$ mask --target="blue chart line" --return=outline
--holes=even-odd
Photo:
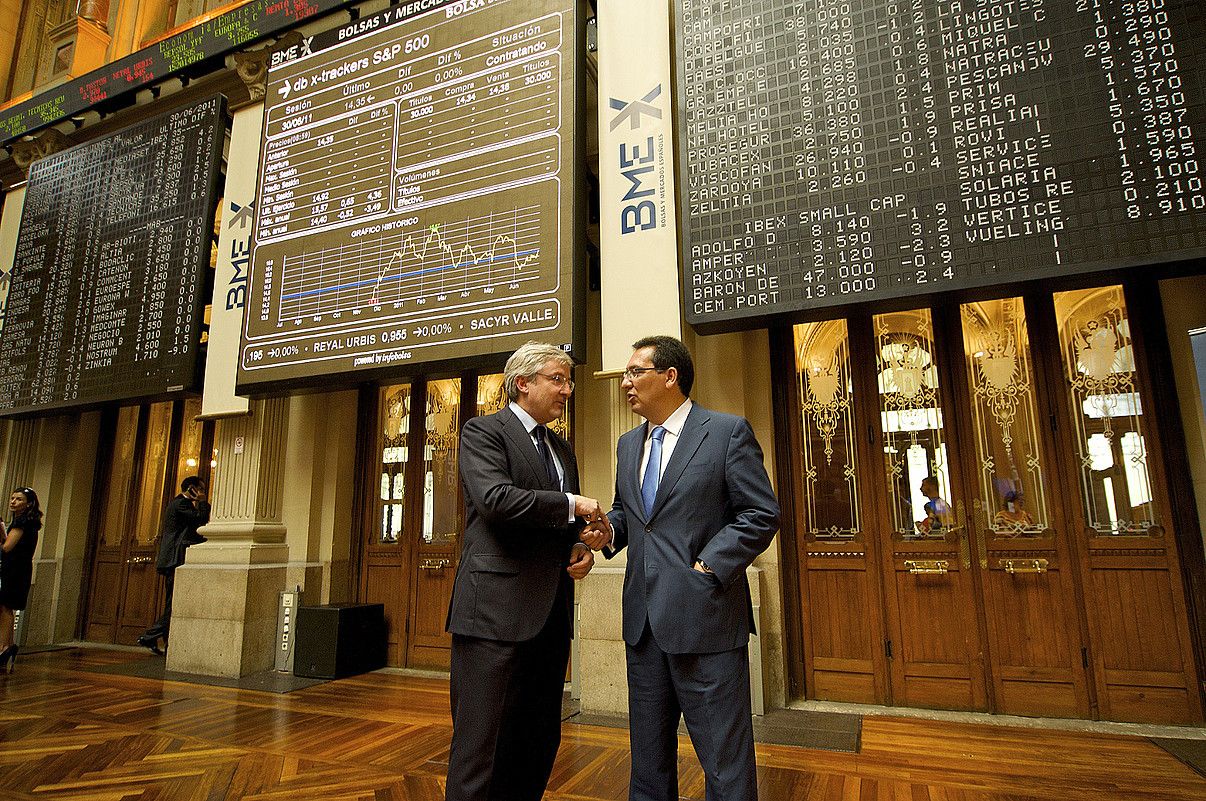
[[[330,287],[326,287],[287,294],[282,296],[282,300],[288,300],[366,286],[377,286],[386,282],[395,281],[418,276],[434,274],[444,271],[457,269],[487,262],[500,262],[538,254],[540,250],[526,250],[493,256],[488,259],[484,258],[466,261],[459,264],[441,267],[436,267],[393,275],[385,275],[378,279],[359,281]]]
[[[541,236],[549,221],[542,222],[538,205],[502,213],[405,229],[328,246],[316,251],[284,255],[282,262],[279,320],[284,321],[422,299],[438,303],[449,297],[502,300],[528,283],[541,278],[542,247]]]

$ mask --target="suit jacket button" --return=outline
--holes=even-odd
[[[645,531],[648,532],[652,532],[653,528],[651,524],[650,524],[645,527]]]

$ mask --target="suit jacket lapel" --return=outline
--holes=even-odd
[[[562,490],[566,492],[577,494],[578,490],[576,478],[577,473],[576,466],[576,460],[568,442],[550,428],[548,442],[561,465],[564,478]]]
[[[644,442],[647,436],[648,424],[646,423],[623,436],[620,441],[621,446],[617,455],[619,478],[622,496],[630,499],[631,505],[644,521],[644,514],[641,500],[639,471]]]
[[[685,423],[666,467],[662,474],[651,517],[655,515],[672,492],[675,484],[702,444],[707,435],[706,425],[711,417],[696,403],[692,408]]]
[[[547,472],[541,460],[531,436],[526,431],[523,424],[510,409],[505,407],[497,413],[502,422],[504,434],[513,444],[518,451],[523,454],[529,470],[540,486],[551,488],[552,484],[547,477]]]

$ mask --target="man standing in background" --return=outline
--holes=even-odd
[[[198,476],[191,476],[184,479],[181,485],[181,493],[170,501],[165,511],[164,521],[160,536],[156,565],[156,569],[165,579],[165,594],[164,607],[161,617],[137,639],[138,644],[148,648],[157,654],[163,653],[158,644],[160,638],[167,642],[169,632],[174,584],[174,574],[177,567],[184,563],[186,549],[194,544],[205,542],[206,538],[198,533],[198,528],[206,524],[210,515],[210,505],[206,499],[206,486]]]

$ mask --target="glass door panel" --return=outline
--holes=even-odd
[[[165,494],[165,482],[167,471],[167,456],[172,424],[173,402],[150,404],[146,422],[146,442],[139,481],[139,489],[136,504],[135,523],[131,533],[134,546],[140,549],[148,548],[158,537],[164,508],[167,501]]]
[[[811,542],[837,543],[862,539],[858,498],[857,437],[855,433],[853,386],[851,382],[847,327],[845,319],[797,325],[794,329],[796,368],[800,405],[802,444],[802,487],[805,504],[806,537]]]
[[[965,361],[971,393],[970,402],[978,475],[976,505],[985,512],[979,518],[993,536],[1031,538],[1041,536],[1051,526],[1038,417],[1034,375],[1022,298],[1008,298],[961,305]]]
[[[168,492],[174,496],[184,478],[194,475],[207,476],[209,472],[201,462],[201,456],[204,443],[205,426],[203,421],[196,419],[201,412],[201,398],[190,398],[183,402],[183,414],[179,453],[177,457],[174,471],[168,485]],[[206,484],[212,485],[212,480]]]
[[[121,545],[128,525],[127,511],[133,479],[140,409],[136,406],[129,406],[118,409],[114,441],[107,469],[104,473],[106,484],[103,494],[102,524],[99,534],[99,542],[102,549]]]
[[[448,379],[428,382],[424,455],[424,508],[421,548],[446,550],[454,544],[460,534],[460,504],[458,462],[458,447],[460,412],[460,379]]]
[[[1151,479],[1148,468],[1145,426],[1126,308],[1120,285],[1055,294],[1055,302],[1068,388],[1066,396],[1074,428],[1079,466],[1078,474],[1088,529],[1096,536],[1143,536],[1162,533],[1152,501]]]
[[[405,526],[405,468],[408,460],[409,450],[407,441],[410,429],[410,403],[411,389],[409,384],[385,388],[382,392],[383,403],[382,407],[380,461],[380,528],[375,532],[377,544],[396,544],[402,538]]]
[[[483,416],[495,413],[506,407],[509,403],[503,381],[503,373],[480,375],[477,380],[478,391],[477,398],[477,416]],[[562,416],[548,423],[549,427],[572,444],[572,434],[571,418],[573,403],[567,403],[563,412]]]
[[[877,350],[877,374],[889,501],[895,538],[905,540],[946,540],[951,536],[955,518],[950,503],[950,473],[932,323],[929,309],[875,316],[874,321]]]

